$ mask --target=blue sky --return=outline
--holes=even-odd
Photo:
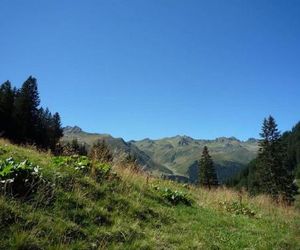
[[[172,0],[88,0],[84,1],[60,0],[43,1],[39,0],[2,0],[0,4],[0,83],[8,79],[15,85],[19,87],[30,74],[37,78],[43,107],[48,106],[51,111],[58,111],[62,117],[63,125],[77,125],[88,131],[106,133],[127,139],[155,138],[183,134],[199,138],[213,138],[221,136],[233,136],[243,139],[258,136],[263,118],[271,114],[275,117],[282,131],[290,129],[300,118],[300,0],[250,0],[209,1],[191,0],[186,1]]]

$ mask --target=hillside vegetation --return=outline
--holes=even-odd
[[[298,122],[292,129],[291,131],[285,131],[279,139],[279,144],[283,150],[284,160],[284,166],[292,175],[293,180],[300,179],[300,122]],[[229,187],[242,188],[247,189],[249,193],[255,194],[259,192],[259,172],[265,164],[259,165],[259,160],[260,159],[256,158],[248,164],[247,168],[244,169],[239,173],[231,178],[227,183]],[[263,183],[267,182],[264,179],[262,182]],[[282,176],[282,173],[278,175],[278,176]],[[271,186],[269,183],[267,186]],[[288,184],[283,186],[289,186]]]
[[[27,194],[11,196],[14,189],[7,193],[7,186],[2,186],[0,198],[0,249],[7,249],[300,249],[300,213],[295,207],[286,207],[272,203],[266,196],[249,197],[244,193],[239,193],[223,188],[209,191],[191,186],[184,185],[151,177],[144,173],[136,172],[122,166],[113,166],[111,170],[108,165],[100,164],[93,172],[89,167],[90,162],[87,158],[65,157],[55,157],[48,153],[39,152],[32,148],[15,146],[4,140],[0,140],[0,158],[3,165],[5,161],[17,166],[21,169],[33,169],[40,180]],[[2,167],[1,176],[1,181],[6,174]]]

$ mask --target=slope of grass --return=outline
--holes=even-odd
[[[97,180],[89,173],[83,173],[67,168],[58,168],[52,165],[52,158],[50,154],[38,152],[34,149],[15,146],[5,141],[0,141],[0,159],[5,159],[11,156],[20,161],[26,159],[40,166],[46,178],[55,185],[50,195],[41,188],[30,200],[13,199],[0,194],[0,249],[7,249],[300,249],[300,215],[295,208],[274,205],[268,198],[262,196],[251,198],[244,194],[239,194],[227,189],[220,189],[210,191],[158,179],[117,166],[112,169],[117,172],[102,180]],[[165,188],[186,194],[192,202],[191,206],[181,203],[174,205],[165,195]]]

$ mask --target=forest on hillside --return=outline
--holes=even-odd
[[[274,174],[273,180],[277,176],[282,176],[283,178],[277,181],[277,186],[282,185],[282,191],[285,192],[283,189],[287,187],[288,192],[291,196],[290,198],[297,194],[296,179],[300,179],[300,122],[293,127],[291,131],[287,131],[280,135],[272,117],[271,121],[272,125],[270,131],[265,131],[263,126],[263,138],[260,143],[261,147],[257,158],[256,158],[249,163],[247,167],[227,181],[228,187],[245,188],[250,194],[254,195],[263,192],[267,192],[272,193],[271,188],[272,184],[270,178]],[[267,156],[263,155],[263,151],[265,147],[270,147]],[[269,162],[274,162],[272,168],[270,165],[269,169],[265,167]],[[268,137],[271,145],[265,143],[269,143],[263,139]],[[264,161],[264,157],[269,157],[269,161]],[[282,170],[276,166],[283,166]]]
[[[53,115],[48,108],[44,108],[40,106],[40,99],[38,90],[37,81],[34,77],[30,76],[22,85],[19,89],[11,85],[10,81],[7,81],[0,85],[0,136],[7,138],[16,143],[23,144],[31,144],[43,149],[50,149],[54,151],[59,140],[63,135],[63,131],[61,125],[61,120],[60,116],[56,111]]]

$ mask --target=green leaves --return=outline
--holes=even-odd
[[[225,201],[223,202],[219,202],[219,204],[222,208],[228,212],[233,214],[236,215],[245,215],[250,217],[254,217],[256,214],[256,212],[244,204],[244,203],[236,201],[228,202],[230,201]]]
[[[153,188],[158,191],[161,195],[163,197],[173,205],[177,205],[181,203],[188,206],[191,206],[192,202],[192,201],[188,196],[187,194],[181,191],[177,191],[177,190],[174,191],[168,188],[161,189],[160,187],[156,186],[153,187]]]
[[[0,155],[2,155],[6,153],[7,153],[7,151],[4,147],[0,147]]]
[[[19,163],[20,162],[15,162],[13,158],[9,158],[4,161],[0,161],[0,178],[2,181],[7,179],[16,177],[19,173],[23,172],[27,172],[32,174],[32,175],[40,173],[39,172],[39,166],[33,164],[27,160],[24,161]]]
[[[27,160],[21,162],[17,162],[12,158],[8,158],[5,160],[0,162],[0,188],[5,194],[9,194],[15,196],[26,196],[30,194],[36,187],[39,181],[42,177],[39,166],[32,163]]]
[[[94,175],[97,181],[101,181],[104,178],[108,177],[109,174],[111,170],[111,165],[107,163],[103,163],[95,161],[93,161],[89,158],[85,156],[75,155],[71,156],[62,156],[54,157],[52,161],[52,162],[55,167],[64,168],[74,169],[74,170],[85,174],[90,172],[93,176]]]
[[[107,178],[110,174],[111,169],[111,165],[106,163],[95,163],[94,166],[94,174],[97,181],[100,182],[104,179],[108,179]]]
[[[62,156],[54,157],[52,161],[53,165],[60,168],[69,167],[79,171],[86,172],[89,170],[90,170],[92,164],[90,160],[85,156],[74,155],[72,156]]]

